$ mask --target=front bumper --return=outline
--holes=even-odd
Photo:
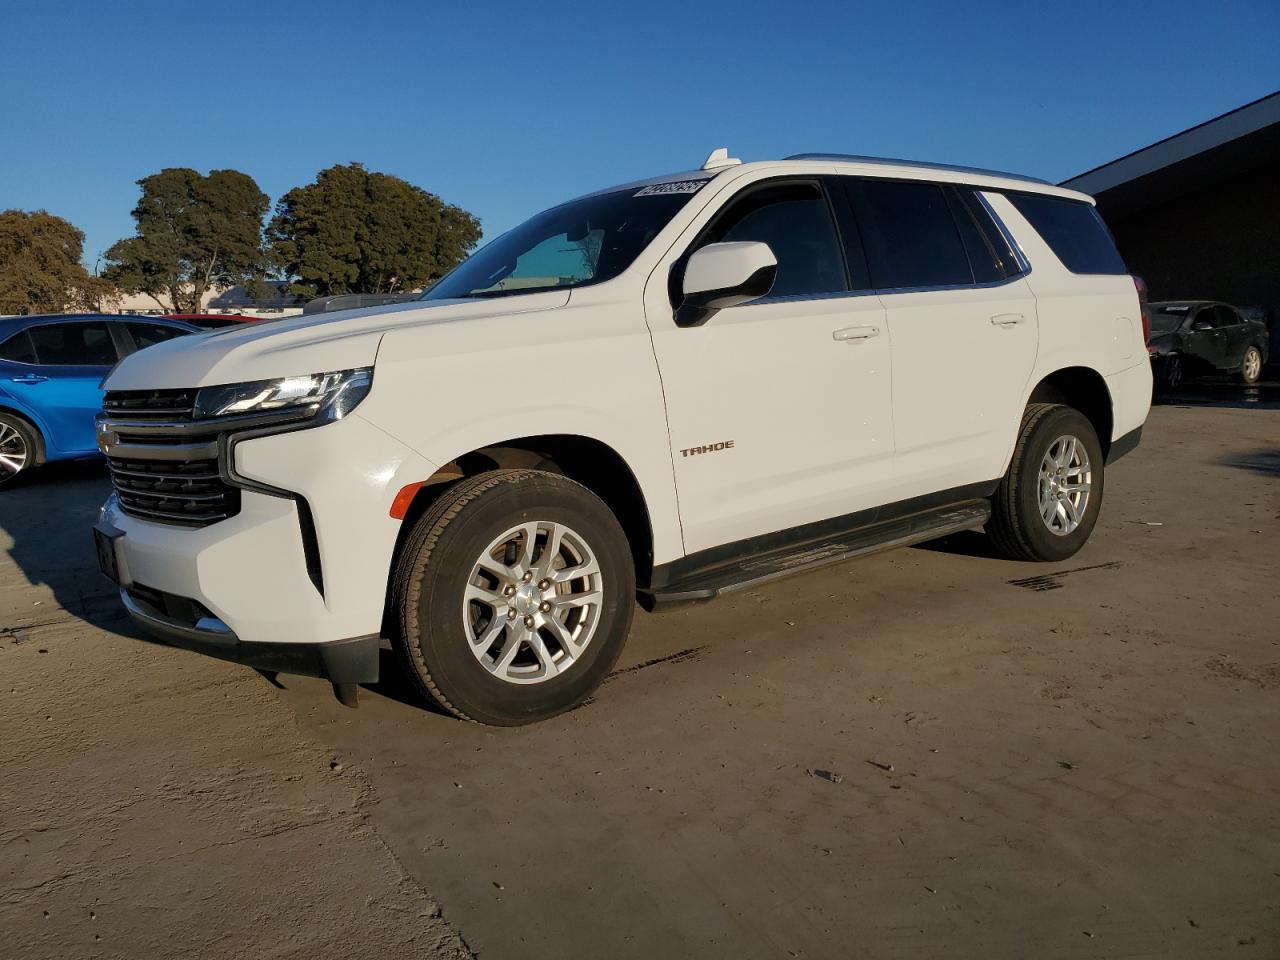
[[[100,521],[123,535],[118,546],[122,584],[133,591],[131,613],[147,630],[176,645],[190,645],[212,655],[260,666],[260,656],[285,665],[260,668],[328,676],[335,656],[317,649],[291,654],[283,647],[319,648],[377,636],[381,630],[388,577],[400,525],[389,513],[395,495],[403,486],[429,478],[437,468],[353,413],[339,422],[312,429],[245,439],[234,444],[234,475],[242,486],[238,513],[214,523],[197,527],[181,526],[126,514],[114,494],[103,507]],[[198,605],[199,613],[174,617],[165,602],[149,603],[156,596]]]
[[[372,683],[378,681],[381,638],[375,635],[321,643],[242,642],[224,622],[212,616],[198,616],[192,619],[170,609],[180,598],[167,598],[154,592],[121,586],[120,595],[128,615],[149,635],[166,644],[269,672],[321,677],[335,684]]]

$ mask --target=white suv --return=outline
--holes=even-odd
[[[985,525],[999,549],[1016,560],[1062,560],[1080,549],[1098,520],[1105,465],[1136,445],[1152,394],[1139,294],[1089,198],[1036,180],[971,169],[824,154],[742,165],[719,150],[698,170],[600,191],[543,212],[491,242],[414,302],[232,328],[168,342],[126,358],[109,376],[98,436],[115,484],[95,532],[100,560],[134,619],[166,641],[265,669],[327,677],[344,703],[354,704],[356,685],[377,680],[383,637],[422,690],[455,714],[491,724],[518,724],[554,715],[584,700],[616,663],[635,604],[701,599],[869,552]]]

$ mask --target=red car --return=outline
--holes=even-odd
[[[262,318],[236,314],[170,314],[167,318],[186,322],[207,329],[213,329],[234,326],[245,323],[254,323],[261,322]]]

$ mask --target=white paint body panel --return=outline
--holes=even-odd
[[[776,175],[850,174],[963,183],[990,190],[1023,189],[1081,199],[1069,190],[955,171],[816,160],[747,164],[720,169],[619,277],[595,286],[485,300],[417,303],[300,317],[175,340],[129,356],[109,375],[108,390],[185,388],[374,366],[373,388],[353,415],[328,426],[243,441],[235,449],[235,469],[246,478],[305,497],[314,520],[325,584],[323,597],[307,577],[295,501],[246,489],[238,516],[196,530],[139,520],[108,504],[106,518],[125,532],[126,565],[140,583],[202,602],[244,641],[328,641],[378,632],[399,523],[388,514],[396,493],[466,453],[526,436],[569,435],[590,438],[616,451],[635,476],[650,516],[655,564],[704,549],[998,476],[1006,469],[1023,407],[1037,381],[1064,367],[1084,367],[1103,375],[1113,398],[1114,439],[1142,425],[1150,402],[1150,373],[1138,326],[1138,302],[1129,277],[1070,275],[1004,196],[986,194],[1032,267],[1027,277],[991,288],[768,299],[721,310],[701,327],[677,328],[667,287],[670,269],[710,218],[741,186]],[[992,316],[1021,314],[1017,325],[995,325]],[[680,452],[727,441],[734,445],[698,454]],[[664,181],[708,176],[684,172]]]

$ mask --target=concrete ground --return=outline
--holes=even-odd
[[[621,667],[590,703],[560,719],[511,731],[465,725],[424,707],[393,677],[362,694],[358,711],[341,708],[321,681],[281,677],[275,687],[253,671],[138,641],[93,566],[87,528],[108,484],[96,465],[51,468],[0,495],[0,928],[9,957],[1034,957],[1280,957],[1280,396],[1205,389],[1154,408],[1142,447],[1109,471],[1103,516],[1091,544],[1070,562],[1020,565],[992,557],[978,533],[852,562],[703,605],[639,617]]]

